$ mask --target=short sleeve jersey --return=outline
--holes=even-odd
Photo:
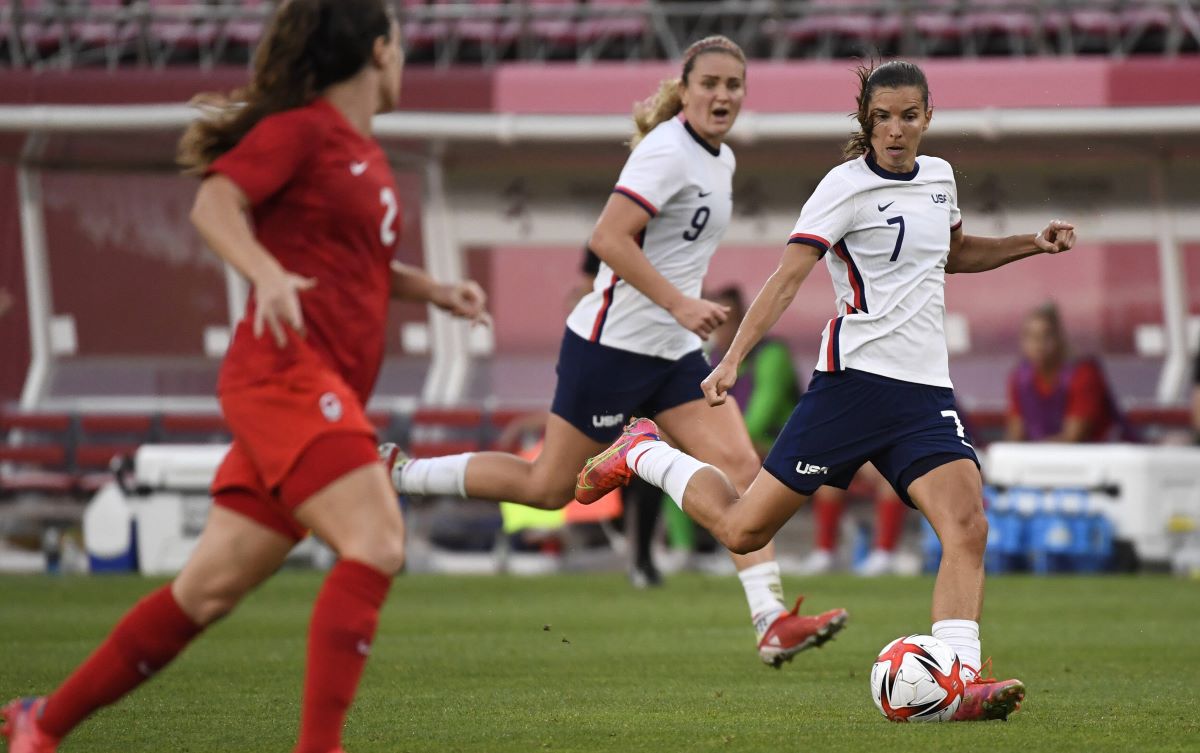
[[[614,190],[640,206],[651,217],[639,240],[648,262],[685,296],[698,297],[710,261],[726,231],[732,211],[732,179],[735,168],[734,154],[726,144],[717,149],[706,142],[683,120],[677,117],[659,124],[635,148],[625,164]],[[591,292],[582,299],[568,317],[568,328],[581,337],[614,348],[674,360],[700,348],[700,338],[678,324],[670,314],[619,277],[607,264],[602,263]]]
[[[804,206],[789,241],[817,248],[827,261],[835,290],[836,316],[825,325],[816,370],[832,372],[850,368],[905,381],[951,388],[944,325],[944,271],[949,253],[951,232],[962,224],[952,167],[943,159],[918,155],[913,171],[901,174],[884,170],[868,155],[837,166],[822,180]]]
[[[315,287],[299,294],[307,336],[303,339],[289,330],[289,345],[280,350],[268,333],[256,339],[251,330],[256,303],[252,293],[244,319],[238,324],[221,370],[218,390],[248,385],[300,362],[310,362],[336,371],[365,403],[374,385],[384,353],[385,327],[390,290],[390,264],[400,232],[400,213],[396,185],[385,155],[376,141],[359,133],[329,102],[319,98],[308,105],[268,116],[251,129],[236,146],[213,162],[207,173],[228,176],[245,194],[250,202],[256,238],[288,272],[317,280]]]

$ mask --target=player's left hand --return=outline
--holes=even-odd
[[[487,295],[479,284],[472,280],[465,280],[456,284],[440,285],[435,289],[430,302],[455,316],[469,320],[473,323],[490,327],[492,320],[486,308]]]
[[[1034,243],[1044,252],[1052,254],[1060,253],[1071,249],[1075,242],[1075,230],[1073,224],[1053,219],[1044,229],[1035,236]]]

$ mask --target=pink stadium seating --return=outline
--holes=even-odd
[[[578,0],[527,0],[527,9],[533,14],[528,26],[529,32],[537,47],[536,55],[540,58],[547,56],[552,48],[577,45],[580,40],[580,28],[577,14],[581,4]]]
[[[222,0],[223,4],[238,11],[226,20],[221,30],[222,41],[226,44],[252,48],[257,44],[262,35],[270,4],[267,0]]]
[[[158,65],[165,65],[174,55],[181,54],[198,58],[202,64],[211,64],[215,44],[218,40],[219,26],[211,14],[204,12],[205,6],[196,4],[193,0],[147,0],[151,16],[149,32],[153,60]]]
[[[947,51],[957,51],[961,48],[964,37],[964,31],[958,14],[959,0],[921,0],[915,7],[912,14],[912,26],[916,35],[920,54],[930,54]]]
[[[1023,55],[1029,53],[1038,28],[1037,17],[1037,3],[1018,0],[966,0],[961,19],[967,54],[977,54],[990,51],[988,47],[989,43],[1001,43],[1007,53]]]
[[[599,14],[581,21],[578,28],[580,42],[587,45],[586,58],[593,59],[600,56],[608,43],[613,40],[623,40],[628,43],[641,39],[647,33],[648,19],[645,14],[648,4],[645,0],[592,0],[587,4],[590,9],[615,11],[613,15]],[[627,47],[630,57],[636,58],[638,54],[637,44]]]
[[[886,25],[881,25],[878,14],[880,4],[874,0],[810,0],[803,8],[798,18],[783,21],[783,31],[789,41],[807,47],[815,47],[818,57],[831,57],[844,45],[869,47],[899,34],[901,28],[893,17]]]

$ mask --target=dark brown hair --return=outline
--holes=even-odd
[[[861,65],[856,70],[860,85],[857,101],[857,112],[851,115],[857,119],[860,130],[852,134],[843,151],[845,159],[851,160],[871,151],[870,139],[876,122],[870,111],[870,102],[875,91],[880,88],[898,88],[908,86],[915,86],[921,91],[924,107],[928,110],[930,97],[927,80],[923,71],[915,64],[905,61],[892,61],[876,66]]]
[[[699,40],[688,47],[683,56],[682,75],[678,78],[664,79],[654,95],[635,105],[633,113],[636,131],[630,142],[630,149],[634,148],[648,133],[660,124],[673,117],[682,110],[682,102],[679,92],[681,84],[685,85],[697,59],[701,54],[716,52],[731,55],[745,66],[746,60],[744,53],[738,45],[730,39],[722,35],[714,35]]]
[[[372,57],[376,38],[389,36],[393,16],[385,0],[287,0],[280,5],[266,30],[255,55],[253,77],[248,85],[229,94],[210,93],[198,95],[192,102],[207,110],[207,115],[193,122],[181,138],[177,152],[177,161],[188,174],[200,174],[217,158],[232,148],[260,121],[269,115],[307,104],[324,88],[354,76]]]

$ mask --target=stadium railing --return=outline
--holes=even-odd
[[[735,39],[752,57],[799,58],[953,55],[1125,55],[1146,53],[1172,56],[1200,48],[1200,17],[1197,0],[715,0],[708,2],[633,0],[396,0],[411,61],[445,65],[460,62],[496,63],[502,60],[570,60],[674,58],[695,38],[721,32]],[[275,0],[11,0],[0,12],[0,44],[13,67],[49,67],[140,65],[245,63],[250,57]]]

